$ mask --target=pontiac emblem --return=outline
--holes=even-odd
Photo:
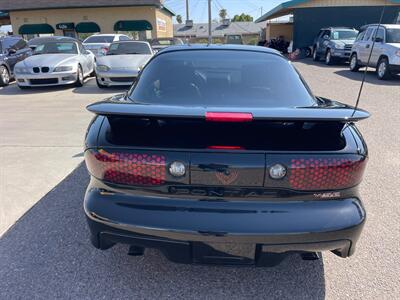
[[[218,180],[224,185],[228,185],[234,182],[238,177],[238,172],[236,171],[231,171],[227,170],[223,172],[216,172],[215,174]]]

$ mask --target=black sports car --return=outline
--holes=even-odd
[[[179,46],[166,49],[155,56],[143,69],[137,81],[128,92],[89,106],[88,110],[96,114],[86,134],[85,158],[91,179],[85,198],[84,207],[91,233],[91,241],[96,248],[107,249],[118,243],[130,244],[130,255],[142,255],[145,248],[158,248],[172,261],[184,263],[275,265],[289,252],[299,252],[306,258],[316,258],[315,253],[327,249],[343,258],[352,255],[364,224],[366,215],[357,190],[367,162],[367,146],[353,122],[369,117],[368,113],[331,100],[315,97],[291,63],[274,49],[246,46]]]

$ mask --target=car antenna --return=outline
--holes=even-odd
[[[369,66],[373,51],[376,42],[376,38],[379,30],[382,24],[387,4],[387,0],[386,0],[383,7],[380,18],[379,23],[377,27],[375,33],[374,31],[373,41],[369,55],[365,70],[363,74],[363,77],[355,106],[352,114],[351,117],[355,117],[354,116],[358,108],[362,92],[366,78],[366,77],[368,70],[368,66]]]

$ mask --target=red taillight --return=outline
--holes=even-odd
[[[217,122],[250,122],[253,120],[253,116],[251,113],[231,112],[206,112],[206,121]]]
[[[296,158],[291,160],[289,166],[288,180],[289,182],[290,188],[298,190],[335,190],[349,188],[355,186],[361,182],[361,181],[366,164],[366,160],[364,157],[353,155],[349,155],[347,156],[334,158],[330,157],[326,157],[310,158],[312,157]]]
[[[109,50],[109,48],[107,47],[103,47],[101,50],[102,54],[105,55],[106,55]]]
[[[166,160],[165,156],[157,154],[151,154],[124,152],[108,152],[104,150],[88,150],[86,152],[85,159],[90,173],[97,178],[109,182],[117,184],[136,185],[161,185],[165,183],[166,177]]]

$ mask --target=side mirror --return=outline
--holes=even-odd
[[[323,39],[328,40],[330,39],[330,36],[329,35],[325,35],[324,34]]]
[[[8,49],[8,54],[11,55],[15,54],[17,52],[16,49],[12,48]]]
[[[383,42],[383,38],[379,37],[376,37],[375,40],[376,43],[382,43]]]

